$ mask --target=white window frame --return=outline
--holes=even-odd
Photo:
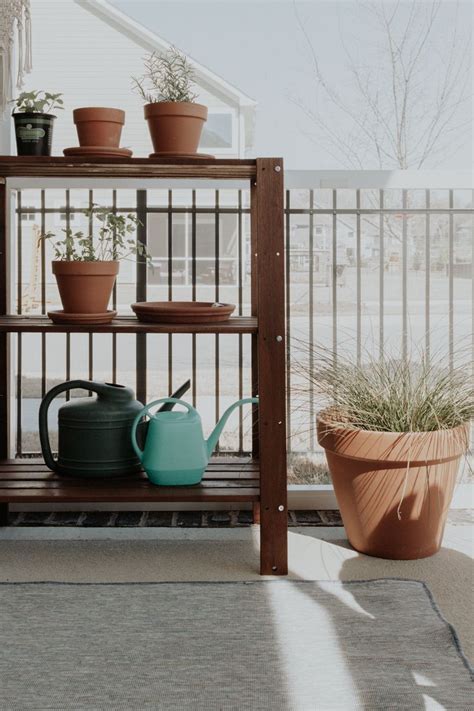
[[[171,260],[172,264],[175,263],[184,262],[186,266],[184,283],[174,285],[173,288],[178,290],[192,285],[191,273],[189,268],[189,264],[192,260],[192,254],[190,248],[190,241],[189,239],[191,231],[191,217],[189,213],[183,213],[184,220],[185,236],[184,247],[185,245],[185,254],[182,256],[172,256]],[[160,263],[168,263],[168,257],[152,256],[152,265],[155,267]],[[220,254],[219,259],[220,263],[229,262],[238,262],[238,257],[234,256],[224,257]],[[195,259],[196,264],[200,262],[212,262],[215,257],[202,257],[196,256]],[[238,287],[238,274],[236,269],[235,281],[224,285]],[[213,226],[212,216],[211,215],[209,224]],[[154,284],[150,286],[161,286]],[[160,285],[166,285],[166,283]]]
[[[208,115],[230,115],[232,120],[232,144],[230,148],[208,147],[202,147],[202,152],[206,153],[207,151],[212,152],[213,155],[225,156],[238,155],[239,153],[238,119],[236,110],[231,108],[224,108],[220,107],[216,108],[208,107]]]

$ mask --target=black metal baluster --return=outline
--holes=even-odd
[[[191,224],[191,269],[192,291],[192,301],[196,301],[196,233],[197,227],[196,204],[196,190],[192,190],[192,201]],[[193,406],[196,407],[197,403],[197,335],[192,333],[192,398]]]
[[[309,193],[309,288],[309,362],[309,367],[311,373],[314,369],[314,191],[311,189]],[[314,385],[312,377],[309,384],[310,426],[310,450],[313,451],[315,447],[315,416]]]
[[[17,407],[16,416],[16,451],[15,456],[20,457],[22,454],[22,333],[17,333],[17,382],[16,403]],[[22,220],[22,194],[20,190],[17,193],[17,313],[22,314],[23,307],[22,300],[23,287],[22,278],[23,271]]]
[[[46,313],[46,275],[45,252],[45,241],[41,240],[40,250],[41,270],[41,312],[44,316]],[[42,332],[41,337],[41,397],[43,398],[46,392],[46,377],[47,359],[46,338],[46,334]],[[45,195],[45,191],[41,189],[41,213],[40,217],[41,227],[41,235],[45,234],[46,230]]]
[[[112,382],[117,383],[117,334],[113,332],[112,337]],[[112,306],[113,310],[117,310],[117,279],[113,287]],[[112,196],[112,211],[115,216],[117,213],[117,191],[113,189]],[[113,235],[113,243],[115,249],[116,241],[116,228],[114,228]]]
[[[219,302],[219,292],[220,282],[219,278],[220,264],[220,227],[219,204],[219,190],[215,190],[215,197],[214,223],[215,231],[214,250],[215,261],[214,265],[215,277],[215,303]],[[215,341],[215,421],[217,422],[220,417],[220,374],[219,363],[220,357],[219,344],[219,335],[216,333],[214,337]],[[221,450],[218,442],[215,452],[219,452]]]
[[[172,244],[173,232],[173,201],[172,190],[168,190],[168,197],[167,215],[168,219],[168,300],[172,302],[173,292],[173,248]],[[172,393],[173,387],[173,339],[172,334],[168,334],[168,392]]]
[[[136,383],[137,399],[141,402],[146,403],[147,399],[147,334],[136,334]],[[137,227],[137,239],[146,246],[148,241],[147,236],[147,194],[146,190],[137,190],[136,199],[136,204],[137,216],[139,223]],[[136,270],[136,302],[146,301],[147,295],[147,267],[146,260],[137,255]]]
[[[243,251],[242,246],[243,230],[242,219],[243,221],[242,208],[242,190],[238,190],[238,211],[237,215],[238,219],[238,307],[238,315],[242,317],[243,303],[243,280],[242,257]],[[238,336],[238,359],[239,381],[239,399],[243,399],[243,337],[241,333]],[[239,408],[239,423],[238,450],[239,454],[243,454],[243,419],[244,417],[243,408]]]

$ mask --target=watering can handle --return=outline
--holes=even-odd
[[[48,409],[53,399],[58,395],[66,391],[78,388],[98,393],[102,390],[101,384],[83,380],[71,380],[54,387],[46,394],[41,403],[39,411],[39,431],[41,447],[46,466],[53,471],[58,471],[57,462],[53,457],[50,445],[48,427]]]
[[[154,401],[146,405],[136,416],[132,425],[131,436],[132,445],[135,452],[140,461],[142,461],[143,451],[139,448],[136,437],[136,430],[141,418],[145,415],[151,416],[149,409],[157,405],[167,403],[178,404],[186,407],[189,412],[196,412],[195,408],[188,403],[180,399],[171,397],[165,397]]]

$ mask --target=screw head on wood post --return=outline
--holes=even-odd
[[[281,167],[280,165],[276,165],[274,168],[275,173],[276,172],[280,172],[281,171]]]
[[[283,339],[284,338],[280,335],[277,335],[275,340],[278,342],[281,342]]]
[[[281,512],[283,512],[285,508],[283,505],[279,505],[278,507],[278,511]]]

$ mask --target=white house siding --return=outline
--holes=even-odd
[[[121,145],[132,149],[135,156],[147,156],[152,150],[146,123],[143,117],[143,101],[132,89],[131,76],[141,74],[143,70],[142,59],[147,50],[118,29],[105,22],[72,0],[32,0],[33,40],[34,69],[26,78],[24,90],[43,89],[64,94],[65,110],[58,112],[54,137],[53,154],[62,155],[63,148],[77,145],[77,137],[72,118],[72,109],[83,106],[107,106],[121,108],[126,111],[126,123],[123,131]],[[236,130],[242,132],[243,125],[237,99],[234,106],[199,86],[199,101],[207,105],[211,111],[230,107],[236,110]],[[242,136],[237,136],[237,146],[246,146]]]

